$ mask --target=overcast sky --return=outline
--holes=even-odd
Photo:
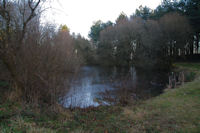
[[[157,7],[161,2],[161,0],[53,0],[55,1],[51,2],[52,9],[47,11],[44,19],[43,19],[46,23],[46,21],[55,23],[59,25],[61,24],[65,24],[69,27],[71,34],[72,32],[79,33],[85,37],[88,37],[88,33],[94,21],[101,20],[104,22],[111,20],[113,23],[122,11],[123,12],[129,16],[133,14],[136,11],[134,10],[140,6],[140,5],[145,6],[145,5],[153,9]]]

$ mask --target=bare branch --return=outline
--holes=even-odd
[[[29,0],[28,3],[29,7],[31,10],[31,12],[29,16],[23,23],[22,35],[20,41],[21,43],[24,37],[27,25],[32,19],[36,16],[35,11],[39,5],[41,1],[42,0],[38,0],[35,5],[36,6],[32,7],[33,1],[34,0]]]

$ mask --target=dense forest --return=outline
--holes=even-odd
[[[148,68],[165,68],[169,69],[173,61],[180,59],[187,59],[187,57],[195,58],[195,54],[199,54],[199,32],[200,34],[199,26],[200,20],[199,1],[191,0],[171,1],[165,0],[157,8],[153,10],[147,7],[143,7],[141,6],[136,10],[134,14],[129,17],[122,12],[113,24],[111,21],[105,23],[99,20],[92,27],[89,36],[96,48],[96,52],[97,58],[99,64],[104,65],[128,66],[135,65],[133,66]]]

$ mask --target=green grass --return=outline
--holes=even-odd
[[[127,108],[134,111],[131,114],[131,115],[127,115],[127,117],[131,117],[132,115],[132,118],[135,122],[135,124],[133,128],[134,129],[139,132],[182,132],[180,133],[185,132],[185,133],[190,132],[200,132],[200,78],[199,78],[194,81],[176,89],[166,91],[165,93],[159,96],[152,99],[146,101],[141,105],[137,107]]]
[[[20,133],[26,132],[35,133],[66,133],[71,132],[78,133],[89,132],[100,133],[104,132],[113,133],[132,133],[136,132],[141,133],[145,132],[150,133],[161,133],[159,132],[168,133],[186,133],[190,132],[196,133],[200,132],[200,76],[199,78],[200,64],[183,63],[179,63],[174,65],[184,70],[188,70],[195,73],[196,77],[194,81],[186,83],[183,85],[175,89],[171,89],[167,90],[161,95],[145,101],[141,102],[136,105],[130,105],[125,107],[119,106],[101,106],[97,108],[91,108],[82,110],[78,109],[72,111],[66,110],[59,113],[37,113],[30,108],[13,102],[7,102],[0,105],[0,132],[5,133],[11,133],[9,132]]]
[[[173,65],[176,67],[177,67],[182,70],[186,70],[196,72],[200,72],[200,63],[177,63]]]
[[[200,70],[200,63],[176,63],[175,65],[179,67],[184,67],[189,69]]]
[[[185,74],[185,80],[188,81],[192,81],[200,75],[200,63],[177,63],[172,66],[174,66],[174,70],[177,71],[183,71]]]

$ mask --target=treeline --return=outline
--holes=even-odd
[[[134,14],[129,17],[122,12],[113,24],[111,21],[104,23],[101,21],[97,21],[91,28],[89,36],[96,47],[97,61],[99,64],[109,66],[129,66],[133,65],[137,67],[161,69],[169,69],[173,60],[180,56],[184,58],[184,56],[196,54],[199,52],[199,36],[200,30],[199,26],[200,16],[200,3],[198,0],[176,1],[166,0],[154,10],[147,7],[143,7],[141,6],[136,10]]]

